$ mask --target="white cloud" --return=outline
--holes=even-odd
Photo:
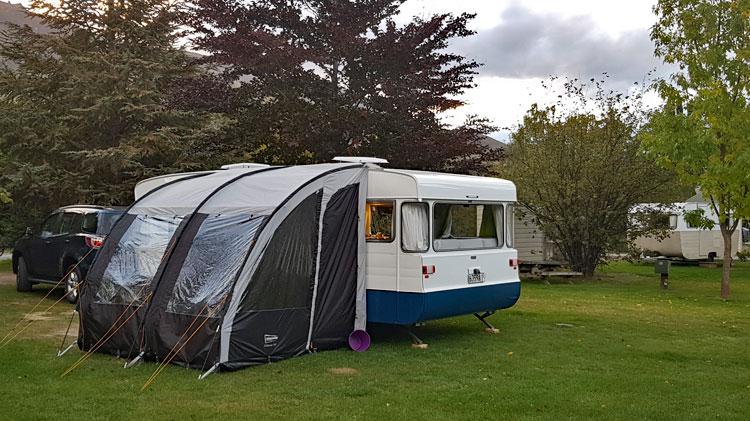
[[[555,75],[584,78],[595,77],[606,72],[615,79],[618,89],[624,89],[633,82],[642,82],[647,73],[661,64],[653,55],[654,48],[646,29],[630,30],[614,36],[598,30],[597,22],[589,15],[578,15],[565,17],[555,14],[535,12],[520,6],[514,5],[503,11],[501,21],[492,28],[479,31],[477,35],[455,41],[452,47],[464,55],[486,64],[480,71],[482,75],[519,78],[544,77]]]
[[[408,0],[403,7],[399,22],[407,22],[410,16],[428,16],[434,13],[450,12],[456,14],[463,12],[478,13],[470,27],[478,32],[475,36],[454,42],[451,48],[484,64],[476,81],[478,86],[460,97],[467,103],[462,107],[444,114],[444,121],[453,124],[461,124],[466,115],[475,114],[488,117],[498,126],[504,127],[517,125],[527,109],[534,102],[543,104],[555,101],[559,92],[542,88],[541,81],[551,75],[581,79],[600,78],[604,71],[610,75],[607,88],[626,92],[634,82],[642,83],[652,69],[657,68],[656,75],[662,75],[669,71],[653,54],[653,45],[649,38],[649,29],[656,19],[652,11],[655,0],[614,1],[610,0],[536,0],[532,1],[446,0]],[[651,105],[658,103],[659,99],[649,93],[647,102]],[[500,138],[507,138],[507,131],[494,134]]]

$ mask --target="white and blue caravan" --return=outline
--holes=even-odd
[[[494,178],[383,168],[378,165],[387,162],[376,158],[344,157],[335,159],[343,163],[361,164],[366,168],[367,185],[366,202],[359,217],[364,222],[366,305],[367,322],[408,326],[425,321],[460,315],[486,313],[513,306],[519,298],[520,288],[517,251],[514,247],[514,204],[516,200],[516,187],[511,181]],[[161,185],[183,178],[224,171],[251,171],[269,166],[251,163],[227,165],[220,170],[198,173],[171,174],[142,181],[135,188],[136,200]]]
[[[368,175],[368,189],[365,219],[367,244],[366,278],[368,322],[405,325],[452,316],[484,312],[511,307],[518,300],[520,293],[517,252],[513,247],[513,207],[516,200],[516,188],[512,182],[493,178],[393,169],[371,168]]]

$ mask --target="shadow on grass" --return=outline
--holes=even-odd
[[[430,322],[417,326],[406,326],[369,323],[367,329],[374,343],[401,344],[408,345],[412,343],[412,339],[408,332],[410,331],[424,342],[429,344],[432,341],[443,341],[447,339],[454,339],[458,340],[473,332],[477,332],[484,333],[485,327],[480,321],[471,316],[463,316],[465,317],[452,318],[440,320],[440,323]],[[463,323],[459,323],[462,319],[476,321],[475,325]],[[492,324],[491,317],[487,319]]]

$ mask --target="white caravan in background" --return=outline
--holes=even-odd
[[[631,214],[648,211],[664,213],[664,223],[669,225],[669,232],[666,238],[661,239],[648,236],[638,237],[635,241],[635,247],[645,253],[655,253],[665,257],[697,261],[719,259],[723,258],[724,252],[724,243],[718,223],[718,217],[713,210],[711,204],[701,201],[687,201],[689,202],[674,203],[667,206],[653,203],[645,203],[637,205],[631,210]],[[691,226],[685,218],[685,213],[701,209],[706,217],[715,222],[715,226],[711,229],[705,229],[695,226]],[[743,248],[742,220],[738,226],[732,238],[732,258]]]

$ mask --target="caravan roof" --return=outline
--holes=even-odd
[[[370,165],[369,170],[368,196],[378,198],[415,198],[419,200],[436,199],[440,200],[481,201],[497,201],[508,202],[516,201],[517,195],[515,184],[505,179],[413,170],[393,169],[386,169]],[[202,174],[224,173],[218,177],[226,177],[230,172],[245,171],[267,167],[260,164],[240,164],[229,166],[223,166],[221,170],[172,174],[150,178],[137,183],[135,190],[135,199],[139,199],[149,191],[159,186],[175,180]]]
[[[511,182],[504,179],[432,172],[395,169],[370,170],[368,191],[370,197],[395,198],[415,198],[419,200],[432,199],[471,201],[516,201],[516,186]]]

